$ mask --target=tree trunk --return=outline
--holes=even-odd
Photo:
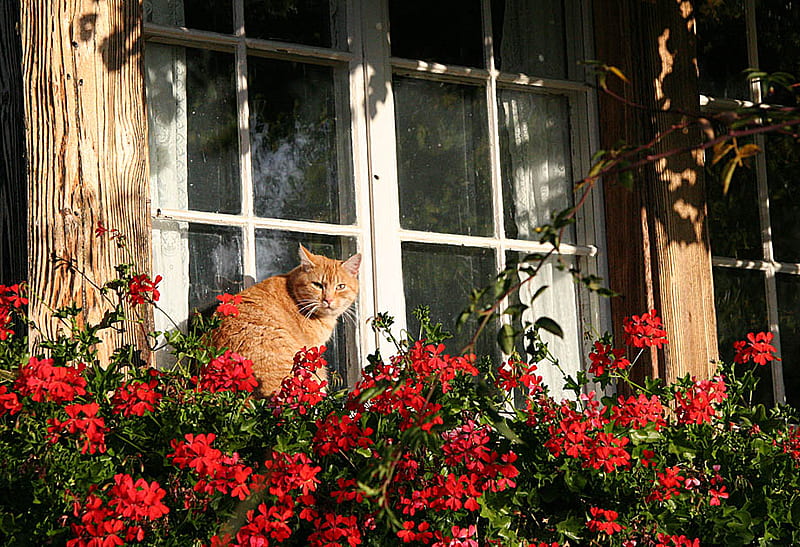
[[[689,373],[706,378],[712,371],[711,361],[718,358],[710,249],[707,228],[702,154],[684,152],[653,163],[636,173],[633,191],[606,181],[605,192],[609,261],[612,265],[610,286],[623,296],[612,301],[612,314],[616,326],[620,325],[623,317],[656,308],[662,316],[670,341],[663,351],[645,356],[644,366],[633,374],[638,380],[643,376],[660,377],[671,380]],[[684,113],[699,113],[699,98],[692,2],[677,0],[596,0],[595,5],[598,59],[619,68],[632,80],[631,85],[613,82],[613,89],[627,100],[645,107],[642,111],[601,93],[601,140],[606,149],[621,140],[636,145],[650,142],[655,136],[686,120]],[[655,154],[684,148],[700,141],[694,132],[676,131],[653,146]]]
[[[151,238],[143,78],[141,1],[132,0],[21,0],[20,22],[23,50],[22,66],[25,92],[24,116],[28,167],[28,277],[31,288],[31,316],[43,332],[34,336],[52,338],[64,327],[52,319],[49,309],[76,303],[83,308],[80,320],[97,323],[109,307],[92,284],[101,285],[116,276],[115,264],[132,263],[138,272],[149,273],[151,262]],[[150,325],[149,313],[131,309],[144,323],[127,323],[124,332],[107,334],[98,348],[100,364],[105,365],[112,350],[122,341],[144,345],[144,328]],[[118,248],[115,241],[94,235],[98,223],[126,234],[126,247]]]

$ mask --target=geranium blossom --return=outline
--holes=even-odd
[[[292,374],[283,380],[280,389],[273,394],[269,401],[270,405],[274,408],[275,414],[279,415],[284,409],[296,410],[302,415],[307,413],[309,409],[320,402],[326,395],[324,390],[328,384],[327,380],[322,380],[317,376],[316,371],[327,366],[327,361],[321,356],[326,350],[325,345],[318,348],[303,348],[295,355]]]
[[[216,311],[219,315],[226,316],[231,316],[235,317],[239,315],[239,310],[237,306],[242,302],[242,295],[233,295],[226,293],[215,297],[221,303],[217,306]]]
[[[710,380],[699,380],[692,378],[694,385],[685,391],[679,391],[675,393],[676,409],[676,414],[679,424],[700,424],[710,422],[714,416],[716,411],[713,405],[722,402],[727,396],[725,382],[718,376]]]
[[[31,396],[32,400],[37,402],[52,401],[60,404],[73,401],[77,397],[87,394],[85,388],[87,384],[82,374],[86,367],[83,363],[73,366],[55,366],[52,359],[39,359],[35,357],[31,357],[26,365],[21,368],[19,376],[16,382],[16,388],[21,396]]]
[[[96,416],[100,407],[96,402],[82,405],[78,404],[68,405],[64,409],[70,419],[63,421],[56,418],[47,419],[48,426],[47,430],[51,435],[50,442],[57,442],[62,433],[78,434],[83,441],[80,453],[106,452],[105,437],[106,429],[104,418]]]
[[[13,392],[9,392],[7,386],[0,386],[0,416],[7,414],[15,414],[21,411],[23,407],[19,400],[17,394]]]
[[[199,376],[192,377],[192,381],[197,385],[198,389],[212,392],[233,391],[253,392],[258,384],[253,372],[253,362],[227,349],[222,356],[213,359],[201,369]]]
[[[115,483],[110,492],[111,499],[107,506],[114,508],[117,514],[123,517],[137,521],[157,519],[169,513],[169,508],[161,502],[166,493],[155,480],[150,483],[140,477],[135,482],[129,474],[117,474],[114,478]]]
[[[635,315],[624,319],[624,328],[625,342],[627,345],[641,348],[648,347],[660,348],[667,343],[666,332],[663,328],[661,320],[657,313],[654,309],[640,316]]]
[[[778,351],[771,343],[774,337],[773,332],[767,332],[751,333],[747,333],[747,340],[733,342],[735,352],[734,363],[744,364],[752,360],[759,365],[766,365],[769,361],[776,360],[781,360],[774,355]]]
[[[596,507],[591,507],[590,512],[592,517],[586,524],[587,528],[593,532],[600,532],[611,535],[624,529],[625,527],[616,522],[618,515],[617,511],[610,510],[606,510]]]
[[[135,305],[139,304],[143,304],[147,302],[148,298],[154,302],[158,301],[160,297],[160,293],[156,287],[163,279],[161,275],[157,275],[155,279],[151,280],[146,274],[141,274],[132,277],[128,286],[128,295],[130,303]],[[151,295],[148,297],[147,293]]]
[[[612,370],[624,370],[631,366],[630,361],[626,358],[624,349],[614,349],[611,345],[603,343],[599,341],[594,341],[594,351],[589,354],[591,362],[589,369],[590,373],[596,376],[603,376],[607,369]]]
[[[111,402],[113,406],[112,412],[116,414],[121,414],[126,417],[135,416],[142,416],[147,412],[153,412],[162,397],[161,393],[155,391],[159,384],[158,380],[155,379],[148,382],[138,381],[127,382],[122,384],[116,391],[113,396]]]

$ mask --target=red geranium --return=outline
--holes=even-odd
[[[773,360],[781,360],[774,355],[778,351],[771,343],[774,337],[773,333],[767,332],[751,333],[747,333],[747,340],[734,342],[734,348],[735,352],[734,361],[736,363],[743,364],[752,361],[762,366]]]
[[[626,345],[642,348],[647,347],[653,347],[660,348],[667,343],[666,332],[663,328],[661,320],[654,309],[642,315],[625,318],[623,324]]]

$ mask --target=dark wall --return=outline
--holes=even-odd
[[[19,17],[19,0],[4,0],[0,4],[0,284],[11,284],[27,278],[27,232],[26,225],[27,197],[25,181],[23,107],[23,84],[21,68],[21,47],[18,29]]]

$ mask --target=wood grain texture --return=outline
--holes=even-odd
[[[23,118],[23,87],[21,67],[21,45],[17,26],[19,18],[19,2],[15,0],[4,0],[0,5],[0,284],[11,284],[25,279],[27,275],[26,196]]]
[[[654,376],[672,379],[690,373],[705,378],[712,372],[710,362],[718,357],[710,250],[708,238],[702,156],[682,152],[637,173],[636,187],[632,192],[606,184],[605,193],[611,288],[625,296],[612,301],[612,317],[618,326],[624,316],[641,313],[653,306],[660,311],[671,342],[634,376]],[[684,119],[666,110],[677,109],[690,113],[699,111],[692,5],[689,1],[595,0],[597,55],[603,62],[620,67],[632,80],[632,85],[618,89],[630,100],[648,108],[645,112],[627,108],[610,98],[601,96],[601,140],[606,149],[620,140],[633,144],[644,143]],[[685,147],[698,140],[698,134],[675,132],[655,146],[656,153]]]
[[[33,290],[31,314],[50,338],[61,328],[55,321],[48,321],[48,307],[59,307],[74,301],[84,308],[83,320],[97,322],[107,308],[89,282],[74,270],[85,272],[97,285],[115,277],[115,264],[133,262],[139,272],[149,272],[151,263],[151,240],[142,54],[141,2],[124,0],[21,0],[20,27],[23,47],[23,77],[26,91],[25,127],[28,168],[29,281]],[[124,333],[109,336],[100,347],[100,362],[105,363],[114,344],[123,341],[144,343],[142,327],[130,324]],[[96,238],[94,233],[99,221],[126,234],[127,248],[123,251],[106,238]],[[54,258],[74,264],[74,269],[57,267]],[[145,326],[150,324],[150,316],[143,316]]]

